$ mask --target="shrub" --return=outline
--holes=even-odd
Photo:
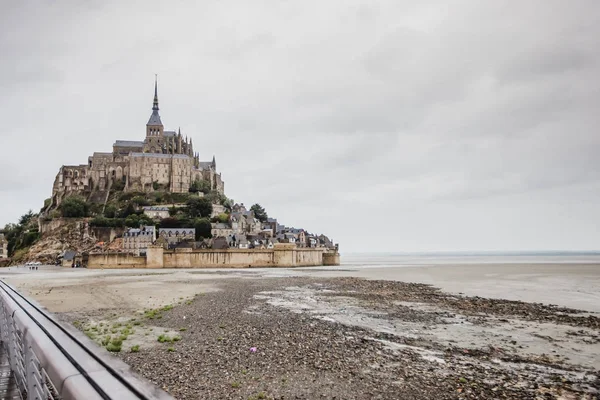
[[[157,340],[161,343],[168,342],[170,342],[171,341],[169,337],[166,335],[162,334],[160,335],[159,336]]]
[[[115,206],[113,205],[107,205],[104,210],[104,214],[103,212],[104,217],[109,218],[114,218],[117,212],[117,210]]]
[[[164,197],[163,193],[158,192],[154,194],[154,202],[157,204],[162,204],[164,201]]]
[[[107,350],[111,352],[120,352],[121,350],[121,344],[115,344],[114,342],[110,342],[106,347]]]
[[[126,227],[138,227],[139,225],[139,219],[138,215],[134,214],[130,214],[132,215],[127,216],[124,222]]]
[[[201,238],[211,238],[212,236],[211,229],[212,231],[212,226],[207,218],[201,218],[195,219],[193,225],[195,229],[195,240],[201,240]]]
[[[48,216],[52,219],[59,218],[61,215],[60,211],[56,210],[52,210],[49,214]]]
[[[132,203],[138,206],[148,206],[149,204],[148,200],[143,196],[137,196],[131,199],[131,203]]]
[[[217,221],[218,222],[223,223],[227,223],[229,220],[229,214],[225,213],[220,213],[219,215],[215,217]]]
[[[139,194],[135,192],[125,192],[119,195],[119,201],[122,202],[127,201]]]
[[[111,187],[111,190],[118,191],[123,191],[125,187],[125,182],[122,180],[116,180],[112,183]]]
[[[29,232],[25,234],[23,238],[22,246],[28,247],[30,246],[38,240],[40,236],[39,232]]]
[[[133,353],[139,352],[140,347],[138,346],[140,345],[135,345],[131,347],[130,351]]]
[[[125,218],[129,216],[130,215],[136,214],[136,210],[134,205],[132,204],[134,203],[128,203],[126,207],[119,212],[120,217]]]
[[[89,207],[85,200],[77,196],[71,196],[62,201],[60,206],[61,212],[63,217],[79,218],[88,216]]]
[[[206,198],[192,198],[187,201],[187,211],[189,216],[193,218],[200,217],[209,217],[212,213],[212,204],[210,200]]]
[[[210,184],[208,181],[202,180],[197,179],[190,185],[189,192],[193,193],[202,192],[206,194],[210,192]]]
[[[171,202],[174,203],[186,203],[190,198],[190,197],[189,193],[172,193],[171,196]]]
[[[153,319],[161,315],[159,310],[147,310],[146,312],[145,310],[144,316],[149,319]]]
[[[160,228],[187,228],[191,225],[189,219],[185,218],[176,218],[168,217],[170,218],[165,218],[161,220],[159,224]]]

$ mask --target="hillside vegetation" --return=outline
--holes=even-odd
[[[48,259],[64,250],[72,248],[80,250],[93,248],[95,241],[79,232],[83,226],[80,222],[87,221],[90,227],[100,227],[123,228],[153,225],[159,228],[196,228],[196,240],[211,237],[211,222],[227,222],[232,203],[227,197],[215,191],[208,191],[201,182],[194,183],[189,193],[171,193],[159,189],[148,193],[115,191],[111,192],[106,202],[99,202],[76,195],[65,198],[57,208],[47,211],[50,199],[46,200],[40,214],[30,211],[19,218],[19,222],[15,224],[7,224],[0,232],[4,233],[8,243],[8,252],[13,264],[34,258]],[[156,221],[144,214],[144,206],[162,206],[169,207],[169,218]],[[58,218],[67,220],[59,229],[40,235],[38,220],[48,222]],[[226,212],[212,218],[213,204],[224,206]],[[68,220],[72,220],[72,225]]]

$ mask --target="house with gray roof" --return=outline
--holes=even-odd
[[[163,206],[144,206],[143,209],[144,214],[151,218],[156,219],[160,219],[167,218],[170,216],[169,207]]]
[[[230,236],[234,233],[232,228],[230,224],[222,223],[211,223],[211,233],[213,237],[225,237]]]
[[[229,244],[227,238],[223,237],[217,237],[219,238],[214,238],[212,242],[212,249],[222,250],[227,249],[229,248]]]
[[[159,236],[165,239],[170,246],[183,241],[195,241],[195,228],[159,228]]]
[[[122,247],[124,251],[137,255],[145,254],[147,247],[156,241],[156,230],[154,226],[143,226],[139,228],[131,228],[123,234],[123,240]]]

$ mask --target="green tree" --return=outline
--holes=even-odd
[[[266,222],[268,218],[268,216],[266,210],[261,206],[258,203],[251,206],[250,210],[254,212],[255,218],[262,222]]]
[[[210,221],[206,218],[198,218],[194,220],[195,235],[195,239],[198,241],[203,239],[212,237],[211,231],[212,227]]]
[[[136,212],[134,205],[131,203],[129,203],[126,207],[125,209],[121,210],[120,215],[121,218],[125,218],[132,214],[135,214]]]
[[[215,217],[217,223],[218,222],[223,223],[227,223],[229,220],[229,214],[225,213],[220,213],[219,215]]]
[[[103,215],[107,218],[114,218],[117,212],[117,210],[115,206],[113,205],[107,205],[105,208]]]
[[[44,200],[44,205],[42,209],[42,211],[46,209],[52,202],[52,199],[50,198],[48,198]]]
[[[89,207],[85,200],[77,196],[73,196],[65,198],[60,206],[61,212],[63,217],[79,218],[86,217],[88,214]]]
[[[137,196],[133,198],[132,197],[131,201],[134,205],[141,206],[148,206],[149,204],[148,200],[143,196]]]
[[[38,240],[40,236],[39,232],[28,232],[24,234],[22,242],[22,247],[28,247],[30,246]]]
[[[34,214],[32,210],[29,210],[28,212],[19,218],[19,224],[22,225],[27,225],[31,220],[34,216]]]
[[[180,222],[179,220],[175,218],[170,217],[168,218],[163,218],[160,222],[160,228],[179,228],[180,226]]]
[[[190,198],[187,203],[187,210],[188,214],[191,218],[204,217],[210,217],[212,210],[212,204],[209,199],[203,198]]]
[[[141,225],[147,225],[145,226],[154,225],[154,221],[148,216],[144,214],[140,214],[142,215],[139,215],[138,223]]]
[[[128,227],[139,227],[139,219],[138,215],[134,214],[130,214],[125,220],[125,225]]]
[[[197,179],[190,185],[189,192],[193,193],[202,192],[205,194],[209,193],[211,189],[210,187],[210,183],[208,181]]]
[[[226,197],[227,196],[222,196],[224,197],[222,204],[228,212],[231,212],[232,208],[234,204],[233,200]]]

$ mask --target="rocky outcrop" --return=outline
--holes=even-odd
[[[67,250],[73,250],[80,253],[92,250],[96,247],[97,239],[92,235],[90,235],[88,223],[86,219],[76,219],[62,218],[50,221],[44,224],[42,231],[42,237],[33,245],[30,248],[25,261],[39,261],[45,263],[54,263],[59,255],[63,253]]]

